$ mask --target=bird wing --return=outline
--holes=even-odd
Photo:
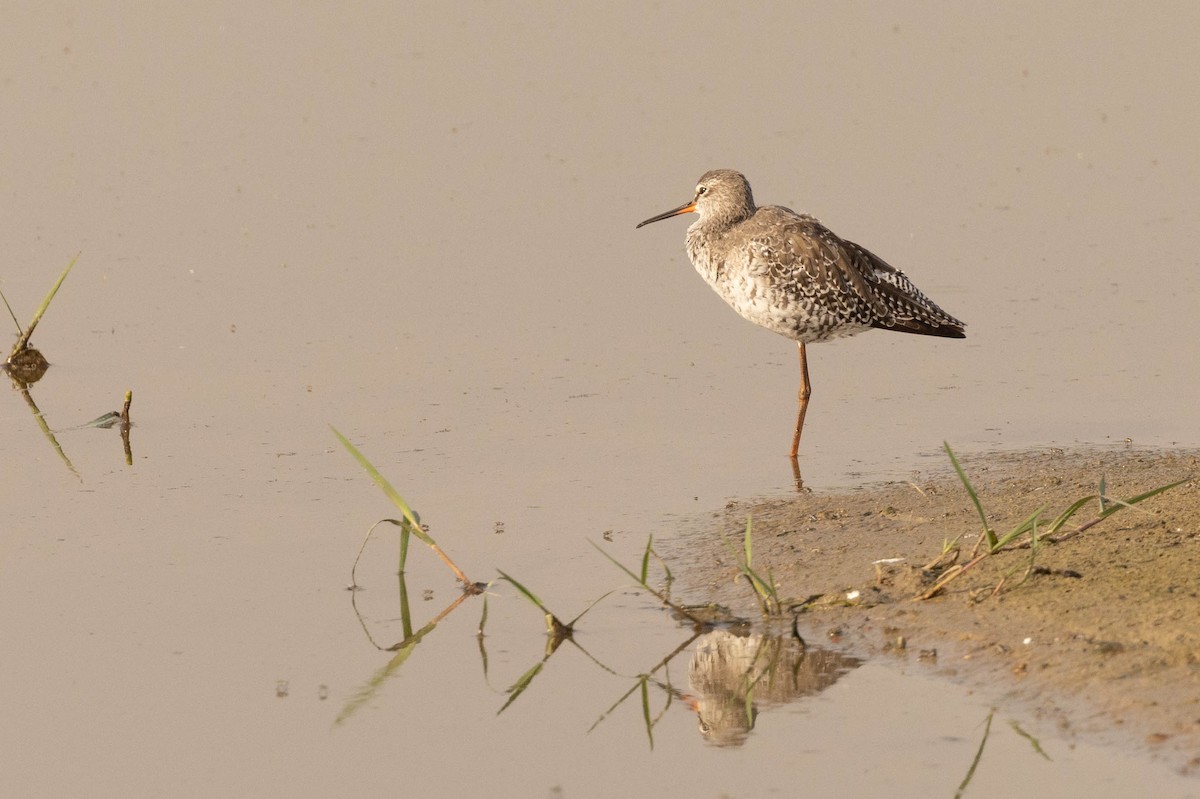
[[[819,294],[823,303],[832,303],[847,308],[867,308],[874,317],[881,318],[890,315],[888,307],[881,300],[873,285],[879,281],[859,253],[870,254],[860,248],[850,247],[813,217],[775,206],[760,209],[752,221],[758,229],[752,232],[750,252],[750,271],[769,274],[772,283],[794,292]]]
[[[876,304],[885,306],[887,311],[875,326],[900,329],[911,332],[956,337],[962,337],[965,324],[943,310],[909,280],[905,274],[860,245],[850,241],[842,240],[856,267],[867,275],[876,297]]]
[[[757,228],[751,235],[751,270],[769,273],[775,285],[792,287],[796,292],[811,291],[820,294],[824,303],[835,303],[844,308],[866,310],[876,326],[937,335],[962,335],[963,323],[946,313],[916,287],[905,275],[862,246],[839,237],[814,218],[779,206],[759,208],[753,220]]]

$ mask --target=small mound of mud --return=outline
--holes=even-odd
[[[800,617],[812,631],[835,630],[864,652],[921,651],[937,670],[1030,703],[1038,713],[1056,717],[1064,731],[1137,742],[1191,772],[1200,770],[1200,458],[1194,452],[1056,451],[996,454],[964,459],[963,466],[978,492],[992,529],[1003,535],[1045,503],[1047,525],[1076,500],[1095,493],[1103,476],[1109,498],[1124,499],[1185,478],[1195,478],[1169,491],[1122,510],[1073,538],[1039,547],[1032,562],[1029,548],[999,553],[963,574],[932,600],[913,599],[930,585],[931,574],[921,569],[955,541],[965,562],[981,531],[977,511],[955,474],[834,494],[802,494],[792,499],[731,503],[714,517],[717,531],[738,542],[752,517],[755,569],[773,574],[782,597],[859,595],[855,606],[824,606]],[[665,552],[679,579],[677,591],[752,611],[753,601],[721,536],[710,530],[678,542],[679,552]],[[1094,518],[1101,508],[1093,500],[1071,519],[1068,530]]]

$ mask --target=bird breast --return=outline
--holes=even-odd
[[[751,322],[791,339],[811,343],[853,334],[870,328],[871,317],[862,299],[849,286],[839,285],[839,275],[824,253],[812,247],[813,239],[787,234],[791,231],[767,228],[758,231],[752,223],[719,233],[698,224],[689,229],[687,247],[690,260],[701,277],[741,316]]]

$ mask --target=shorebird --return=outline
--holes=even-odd
[[[639,223],[636,228],[686,213],[697,213],[700,217],[687,230],[687,252],[694,267],[709,285],[745,319],[797,342],[800,362],[799,406],[790,455],[796,459],[811,391],[805,345],[850,336],[874,328],[941,337],[965,338],[964,323],[942,310],[899,271],[863,247],[836,235],[813,217],[781,206],[755,206],[749,181],[738,171],[718,168],[702,175],[689,202]]]

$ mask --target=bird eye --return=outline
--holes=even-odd
[[[697,196],[707,193],[708,189],[706,186],[699,186],[697,192]]]

